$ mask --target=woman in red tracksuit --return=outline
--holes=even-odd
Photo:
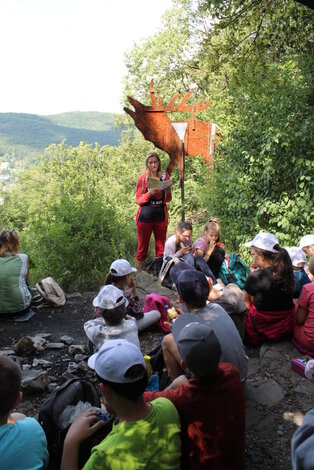
[[[162,172],[160,158],[156,152],[149,152],[146,158],[145,165],[145,171],[138,179],[136,187],[136,200],[139,207],[137,214],[136,220],[138,240],[138,248],[136,256],[138,270],[143,268],[146,260],[151,234],[154,233],[155,241],[155,256],[160,257],[163,255],[167,229],[168,219],[168,211],[166,203],[170,201],[172,197],[170,186],[163,190],[153,188],[149,188],[149,178],[155,179],[161,181],[165,181],[170,179],[166,171]]]

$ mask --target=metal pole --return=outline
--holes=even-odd
[[[184,140],[182,140],[181,143],[181,169],[182,173],[181,192],[181,199],[182,217],[182,222],[186,221],[185,220],[184,200],[184,168],[185,164],[184,145]]]

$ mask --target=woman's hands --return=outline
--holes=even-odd
[[[148,193],[152,196],[156,195],[160,190],[157,188],[152,188],[148,190]]]

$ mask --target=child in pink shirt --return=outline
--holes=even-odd
[[[293,334],[294,344],[304,352],[314,356],[314,282],[304,285],[299,298],[298,307],[295,318],[296,323]],[[314,274],[314,255],[312,255],[309,265],[310,274]]]

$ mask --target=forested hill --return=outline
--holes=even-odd
[[[48,116],[20,113],[0,113],[0,157],[7,155],[16,160],[24,160],[32,161],[35,154],[43,150],[52,143],[59,143],[64,139],[69,146],[76,146],[82,141],[93,144],[97,142],[100,146],[107,145],[115,146],[120,144],[121,130],[114,132],[114,115],[110,113],[90,112],[70,112],[66,113]]]

